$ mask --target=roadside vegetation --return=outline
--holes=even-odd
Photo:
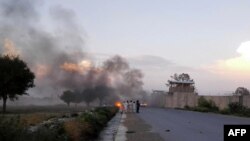
[[[228,107],[224,109],[220,110],[215,104],[212,100],[207,100],[203,97],[200,97],[198,100],[198,105],[195,107],[193,107],[185,106],[184,109],[195,111],[202,112],[211,112],[223,114],[228,115],[233,115],[237,116],[250,117],[250,108],[248,108],[244,106],[240,103],[239,102],[235,102],[228,104]]]
[[[234,115],[239,116],[250,117],[250,108],[248,108],[237,102],[233,102],[235,103],[230,103],[228,106],[228,108],[221,110],[220,113],[225,114]]]
[[[118,109],[114,107],[100,107],[92,110],[86,111],[81,113],[77,113],[66,115],[50,113],[48,114],[33,114],[15,115],[11,115],[5,114],[7,115],[0,116],[0,140],[3,141],[45,141],[71,141],[92,140],[97,138],[101,130],[105,127],[107,123],[116,113]]]
[[[219,109],[212,100],[207,100],[203,97],[200,97],[198,100],[198,105],[195,107],[193,107],[185,106],[185,109],[196,111],[203,112],[218,112],[219,110]]]

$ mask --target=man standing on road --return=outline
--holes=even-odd
[[[126,101],[123,102],[123,108],[124,106],[123,110],[124,108],[124,113],[127,113],[128,109],[128,102]]]
[[[132,104],[132,112],[135,113],[136,111],[136,101],[133,101]]]
[[[140,107],[140,103],[138,99],[136,102],[136,113],[139,113]]]

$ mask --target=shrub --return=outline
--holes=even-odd
[[[75,141],[80,141],[81,139],[81,135],[82,137],[81,133],[85,132],[83,131],[84,129],[83,124],[76,120],[71,120],[73,121],[67,121],[64,123],[64,127],[65,131],[68,135],[70,139],[70,140]]]
[[[77,117],[78,115],[78,113],[71,113],[70,116],[73,117]]]
[[[186,105],[185,104],[184,109],[189,109],[187,110],[191,109],[190,106]]]
[[[1,117],[0,120],[0,140],[3,141],[61,141],[66,139],[66,136],[64,135],[64,131],[62,127],[62,125],[58,124],[57,123],[56,128],[51,128],[43,126],[38,128],[37,130],[33,132],[29,130],[26,127],[26,123],[24,127],[23,124],[23,120],[22,122],[20,116],[16,116],[10,117],[12,116],[7,116],[5,117]]]
[[[198,106],[199,108],[198,109],[202,110],[204,112],[215,112],[219,111],[219,108],[215,105],[214,101],[210,100],[206,100],[204,97],[200,97],[198,100]]]
[[[97,108],[89,112],[86,112],[82,114],[77,118],[72,121],[68,121],[64,123],[64,128],[66,133],[72,141],[87,140],[92,140],[98,136],[100,132],[106,125],[109,120],[116,114],[117,110],[113,108],[109,107],[99,107],[101,108]]]
[[[198,107],[209,107],[210,105],[210,104],[204,97],[200,97],[198,100]]]
[[[57,128],[49,129],[46,127],[45,126],[39,127],[37,131],[33,132],[28,132],[28,134],[21,140],[30,141],[60,141],[67,140],[68,137],[63,133],[65,133],[62,125],[60,124]]]
[[[245,107],[241,104],[238,102],[232,102],[234,103],[229,103],[228,107],[230,112],[234,114],[235,113],[240,113],[245,111],[246,107]]]
[[[241,115],[245,116],[250,117],[250,108],[247,108],[243,111],[245,112]]]
[[[226,114],[225,115],[231,114],[229,109],[228,108],[224,108],[226,109],[220,110],[221,115],[222,114]]]
[[[22,138],[26,133],[24,129],[20,126],[19,122],[20,118],[19,116],[14,116],[16,117],[0,117],[0,140],[3,141],[16,141],[20,139],[18,138]]]
[[[90,127],[91,131],[93,131],[91,134],[90,132],[91,136],[97,136],[102,128],[101,124],[99,123],[97,117],[96,118],[95,113],[91,112],[89,113],[85,113],[81,116],[81,120],[84,122],[88,123],[89,125],[89,129]]]
[[[38,113],[34,113],[32,114],[25,114],[21,116],[20,117],[20,124],[25,127],[32,126],[32,125],[36,125],[43,122],[44,121],[54,117],[56,116],[52,114]]]
[[[39,117],[38,115],[26,116],[20,118],[20,116],[10,116],[0,117],[0,141],[66,141],[70,140],[71,141],[92,140],[98,136],[100,131],[104,128],[109,120],[116,114],[117,110],[114,108],[109,108],[97,108],[90,112],[86,112],[79,116],[73,119],[68,120],[63,123],[58,120],[44,124],[40,125],[37,129],[33,131],[29,129],[30,125],[41,123],[44,119],[51,118],[46,116]]]

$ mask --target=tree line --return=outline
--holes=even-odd
[[[98,86],[91,88],[87,88],[81,91],[77,90],[68,90],[64,91],[60,97],[61,100],[65,102],[69,107],[71,103],[79,104],[77,103],[80,103],[85,102],[87,106],[89,106],[91,102],[92,102],[97,99],[99,100],[99,105],[102,106],[105,98],[108,97],[112,98],[111,96],[114,91],[113,89],[106,86],[104,86],[100,85],[102,86]]]

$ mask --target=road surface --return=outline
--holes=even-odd
[[[158,133],[165,141],[223,141],[223,124],[250,124],[250,118],[246,118],[231,116],[217,114],[211,113],[204,113],[189,111],[169,109],[153,108],[142,108],[140,114],[138,114],[140,118],[144,120],[148,124],[152,126],[152,132]]]

